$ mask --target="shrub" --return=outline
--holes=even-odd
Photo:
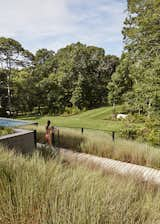
[[[151,144],[156,145],[160,145],[160,129],[159,131],[157,130],[151,130],[149,134],[148,135],[147,139]]]
[[[144,115],[134,114],[134,118],[135,118],[134,122],[136,123],[140,123],[145,122],[146,118]]]
[[[80,109],[78,107],[74,106],[72,107],[65,107],[65,113],[64,111],[63,116],[76,115],[76,114],[80,113]]]
[[[8,134],[12,134],[14,132],[13,129],[4,127],[0,127],[0,136],[7,135]]]
[[[135,140],[138,136],[139,130],[137,128],[133,127],[131,128],[121,129],[120,132],[120,137],[124,137],[123,138]]]
[[[145,122],[145,127],[149,128],[151,130],[155,129],[156,130],[160,130],[160,119],[156,117],[150,117],[152,118],[147,118]]]
[[[54,159],[58,153],[58,150],[57,149],[47,145],[43,146],[42,145],[39,149],[38,147],[38,152],[40,156],[42,156],[45,160]]]

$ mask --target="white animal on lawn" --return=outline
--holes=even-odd
[[[126,119],[128,115],[124,114],[117,114],[117,117],[115,118],[120,119]]]

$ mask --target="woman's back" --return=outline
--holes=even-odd
[[[46,141],[50,146],[51,144],[51,130],[52,130],[50,126],[50,123],[52,122],[48,121],[47,123],[45,137]]]

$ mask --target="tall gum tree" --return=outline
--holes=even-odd
[[[15,40],[10,38],[0,37],[0,63],[1,69],[5,69],[7,72],[7,88],[8,106],[9,107],[5,109],[8,109],[11,115],[12,106],[11,101],[11,80],[12,70],[16,69],[20,69],[24,67],[31,66],[33,58],[33,55],[27,50],[25,50],[19,42]]]

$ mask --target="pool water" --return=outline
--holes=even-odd
[[[29,121],[25,121],[13,119],[4,118],[0,118],[0,127],[14,127],[28,125],[33,124],[37,124],[37,123]]]

